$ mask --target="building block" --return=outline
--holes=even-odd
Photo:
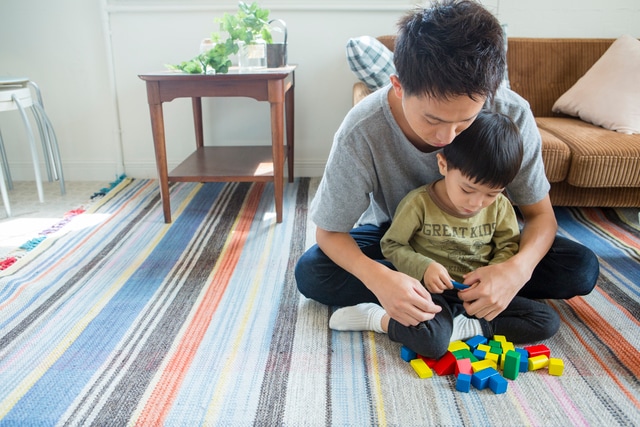
[[[531,357],[529,357],[528,361],[528,365],[529,371],[537,370],[548,366],[549,362],[549,358],[546,355],[542,354],[537,356]]]
[[[476,388],[480,390],[486,388],[489,384],[489,378],[495,375],[500,376],[499,372],[493,368],[488,368],[474,373],[471,379],[471,384]]]
[[[564,366],[563,360],[558,358],[549,358],[549,362],[548,367],[549,374],[556,376],[560,376],[563,374]]]
[[[470,350],[459,350],[452,352],[455,357],[457,360],[464,359],[471,359],[472,362],[478,361],[478,358],[475,356],[473,354]]]
[[[503,335],[494,335],[493,338],[493,340],[501,343],[507,342],[507,340],[505,336]]]
[[[511,342],[504,342],[503,344],[502,342],[502,347],[503,353],[505,353],[510,350],[515,350],[515,347],[513,343]]]
[[[401,357],[404,361],[409,362],[417,357],[417,353],[402,345],[401,350]]]
[[[502,355],[503,353],[503,351],[501,347],[492,347],[489,353],[495,354],[498,355]]]
[[[463,392],[469,392],[470,390],[472,375],[462,373],[457,376],[456,383],[456,390]]]
[[[481,344],[476,347],[477,351],[478,350],[484,351],[486,353],[490,352],[492,347],[486,344]]]
[[[529,353],[529,358],[534,357],[540,355],[546,355],[548,359],[550,356],[550,350],[546,345],[542,344],[537,344],[539,345],[528,346],[523,348]]]
[[[468,351],[469,347],[465,342],[461,341],[454,341],[450,343],[448,347],[448,351],[453,352],[460,350],[466,349]]]
[[[437,374],[441,376],[446,375],[450,375],[455,373],[455,369],[456,359],[454,355],[450,352],[448,350],[443,357],[439,359],[437,363],[434,365],[433,369]]]
[[[520,358],[520,367],[519,371],[522,372],[526,372],[529,370],[528,367],[528,352],[525,350],[521,348],[516,348],[515,351],[519,353],[521,357]]]
[[[422,359],[430,368],[433,368],[436,364],[438,361],[437,359],[429,358],[426,357],[421,355],[418,355],[418,358]]]
[[[481,335],[477,335],[465,341],[467,342],[465,343],[472,349],[476,348],[479,344],[483,344],[487,343],[487,338]]]
[[[512,380],[516,379],[520,370],[520,362],[521,354],[513,350],[509,350],[506,354],[504,358],[504,362],[503,375],[504,377]]]
[[[476,373],[482,370],[491,368],[496,369],[497,369],[497,367],[496,363],[491,360],[484,359],[486,360],[481,360],[477,362],[472,363],[472,368],[474,371]]]
[[[494,375],[489,378],[489,388],[496,394],[501,394],[506,392],[508,387],[508,381],[500,375]]]
[[[496,368],[499,364],[500,360],[500,354],[495,354],[497,353],[490,352],[485,355],[485,359],[483,360],[490,360],[494,362],[496,366]]]
[[[428,378],[432,377],[433,373],[432,371],[422,359],[416,358],[409,362],[413,368],[420,378]]]
[[[477,360],[484,360],[484,359],[486,355],[488,353],[484,351],[479,349],[475,349],[472,354],[476,357]]]
[[[501,349],[502,347],[502,343],[498,341],[492,340],[490,340],[489,343],[489,345],[492,349],[495,348]]]
[[[472,363],[470,359],[460,359],[456,361],[455,374],[457,376],[461,374],[461,373],[471,375],[474,373],[471,364]]]

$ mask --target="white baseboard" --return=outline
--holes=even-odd
[[[63,173],[65,181],[103,181],[107,182],[112,181],[121,174],[117,165],[113,163],[71,163],[63,162]],[[12,162],[10,165],[11,178],[15,181],[35,181],[35,173],[31,163],[16,163]],[[44,163],[40,165],[41,180],[45,181],[48,179]]]
[[[294,177],[318,177],[322,176],[325,166],[325,161],[303,161],[299,162],[294,162]],[[158,176],[157,175],[155,163],[129,163],[125,165],[125,172],[127,176],[139,178],[154,179]],[[178,163],[168,163],[168,169],[171,170],[179,165]]]
[[[155,179],[157,175],[155,163],[148,162],[142,163],[135,163],[125,164],[124,171],[120,171],[118,165],[111,163],[83,163],[65,162],[63,166],[64,180],[69,181],[112,181],[123,173],[130,177],[145,179]],[[318,177],[322,176],[325,165],[325,161],[302,161],[294,163],[294,176],[299,177]],[[35,181],[35,175],[31,163],[24,163],[11,163],[10,168],[11,176],[14,181]],[[42,180],[47,180],[47,176],[44,164],[41,164],[40,170]],[[179,164],[178,163],[172,164],[171,162],[168,166],[170,171]]]

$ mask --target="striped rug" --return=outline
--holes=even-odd
[[[156,181],[125,179],[99,199],[0,272],[0,425],[197,426],[358,426],[381,425],[404,426],[456,425],[477,426],[627,426],[640,424],[640,232],[636,209],[556,209],[562,233],[593,248],[601,259],[601,276],[596,290],[586,297],[550,302],[563,319],[559,333],[545,343],[566,365],[560,378],[543,371],[521,373],[504,394],[495,395],[489,389],[457,393],[452,375],[419,380],[409,364],[401,360],[399,346],[383,335],[371,333],[334,333],[326,326],[332,309],[299,296],[292,273],[299,255],[313,242],[314,229],[307,217],[307,207],[318,180],[300,179],[285,186],[283,223],[276,225],[272,185],[242,183],[174,184],[171,189],[173,224],[164,224]]]

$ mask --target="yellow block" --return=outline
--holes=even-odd
[[[474,373],[490,367],[497,369],[497,365],[494,361],[488,359],[482,360],[475,362],[471,363]]]
[[[563,375],[564,365],[563,360],[558,358],[550,358],[548,364],[548,370],[550,375],[559,376]]]
[[[528,367],[529,371],[537,370],[548,366],[549,364],[549,358],[545,355],[537,355],[539,356],[530,357],[528,360]]]
[[[479,344],[476,348],[479,350],[484,351],[486,353],[490,352],[491,351],[491,347],[489,345],[483,344]]]
[[[503,335],[494,335],[493,340],[496,341],[500,342],[502,343],[507,342],[506,337]]]
[[[432,377],[433,373],[431,369],[422,359],[418,358],[410,361],[410,363],[413,368],[416,372],[420,378],[428,378]]]
[[[497,367],[498,364],[500,359],[500,355],[495,353],[486,353],[485,356],[485,360],[490,360],[494,362]]]
[[[457,351],[458,350],[465,349],[469,350],[470,348],[465,342],[458,340],[459,341],[454,341],[450,343],[448,347],[448,351],[453,352]]]
[[[504,354],[505,354],[510,350],[514,350],[515,352],[515,347],[513,343],[511,342],[503,342],[502,345],[502,349]]]

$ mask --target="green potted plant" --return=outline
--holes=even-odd
[[[238,46],[238,62],[241,70],[248,70],[266,67],[266,44],[272,42],[272,38],[268,20],[269,10],[260,8],[255,1],[250,5],[240,0],[237,13],[233,14],[224,13],[223,17],[215,20],[220,24],[220,30],[228,33],[230,38],[234,40]]]
[[[214,74],[218,73],[223,74],[227,73],[232,63],[229,56],[238,52],[238,45],[229,38],[223,44],[218,37],[213,37],[207,41],[211,48],[201,51],[199,55],[188,61],[184,61],[179,64],[172,64],[166,65],[167,68],[181,71],[192,74]]]
[[[226,31],[231,39],[249,44],[255,43],[255,41],[261,39],[268,43],[273,42],[268,20],[269,10],[260,8],[256,2],[249,5],[242,1],[239,1],[239,11],[235,14],[231,14],[225,13],[222,18],[218,18],[214,21],[219,22],[221,31]]]
[[[193,59],[174,65],[167,65],[168,68],[194,74],[219,73],[227,73],[231,64],[230,55],[238,54],[240,68],[257,68],[266,66],[266,49],[265,44],[273,42],[268,20],[269,10],[260,8],[255,1],[250,5],[240,0],[238,10],[235,14],[225,13],[222,18],[216,18],[215,22],[219,23],[221,31],[228,33],[228,37],[223,43],[219,32],[211,33],[211,42],[212,48],[201,53]]]

